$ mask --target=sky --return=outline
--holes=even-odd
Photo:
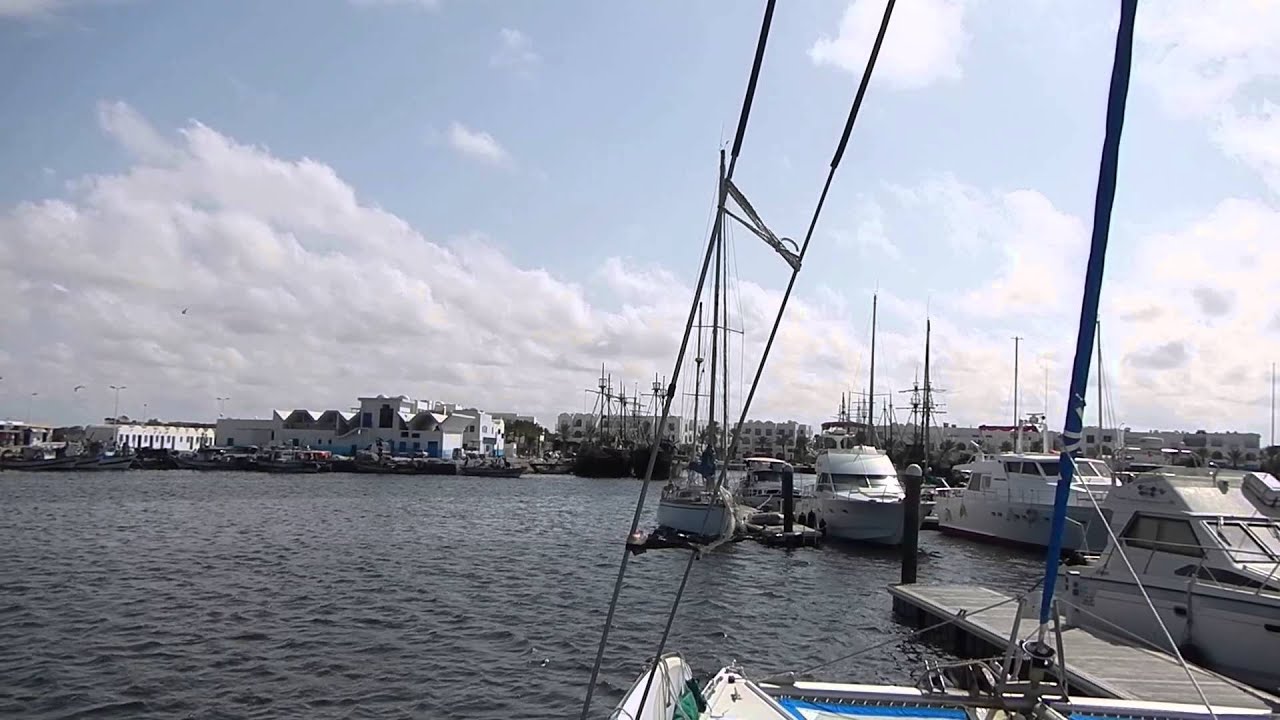
[[[179,420],[267,416],[273,408],[349,408],[358,395],[396,394],[540,416],[588,409],[602,362],[616,385],[642,389],[671,374],[714,208],[718,154],[732,139],[764,3],[703,0],[513,2],[509,0],[0,0],[0,417],[64,424],[92,422],[113,413],[117,385],[121,414]],[[1020,403],[1060,428],[1079,314],[1118,11],[1106,1],[899,0],[876,72],[749,413],[753,418],[818,422],[835,416],[841,391],[867,388],[872,296],[878,294],[876,388],[900,408],[923,363],[926,319],[932,320],[931,371],[949,423],[1004,423],[1013,421],[1015,335],[1020,340]],[[1138,10],[1137,45],[1100,315],[1106,419],[1138,429],[1243,430],[1270,436],[1271,364],[1280,358],[1280,305],[1271,286],[1280,274],[1280,2],[1146,1]],[[882,0],[779,3],[735,180],[778,236],[803,237],[884,6]],[[730,325],[730,393],[736,413],[787,284],[789,267],[740,226],[728,234]],[[691,413],[685,389],[674,410]],[[1092,389],[1086,419],[1098,418]]]

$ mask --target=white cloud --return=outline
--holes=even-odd
[[[533,50],[532,43],[529,37],[520,30],[511,28],[502,28],[499,32],[499,47],[491,57],[490,61],[492,66],[520,70],[527,70],[538,64],[541,59],[538,53]]]
[[[848,249],[852,249],[864,254],[863,261],[876,257],[891,260],[899,260],[902,256],[900,249],[887,235],[884,224],[883,210],[879,204],[869,198],[863,197],[856,202],[856,214],[859,218],[857,229],[852,233],[837,231],[833,233],[837,245]]]
[[[922,88],[938,80],[957,80],[963,75],[960,60],[968,42],[968,36],[964,28],[965,0],[914,0],[897,3],[876,66],[876,78],[902,89]],[[835,37],[822,36],[809,49],[810,58],[818,65],[830,65],[858,75],[862,74],[880,25],[885,5],[884,0],[853,0],[844,12]]]
[[[127,385],[121,410],[136,415],[144,401],[158,416],[208,419],[217,413],[216,397],[233,397],[228,414],[262,414],[272,407],[345,407],[361,393],[388,392],[546,414],[579,408],[602,360],[619,379],[647,386],[655,372],[668,376],[691,293],[686,274],[612,258],[593,282],[600,298],[592,303],[585,288],[546,269],[517,266],[483,236],[431,239],[391,213],[366,204],[329,166],[311,159],[287,160],[194,122],[167,137],[125,104],[103,104],[106,134],[134,153],[133,165],[117,173],[81,177],[67,198],[24,203],[0,210],[0,240],[5,257],[22,259],[0,267],[0,338],[21,352],[0,353],[0,413],[23,411],[29,392],[40,392],[36,415],[56,421],[87,421],[111,412],[110,383]],[[774,418],[830,411],[832,383],[852,377],[862,346],[837,314],[795,297],[756,414]],[[735,345],[732,377],[738,399],[739,362],[759,352],[781,294],[744,279],[732,295],[733,325],[746,327],[746,355]]]
[[[1214,136],[1223,151],[1241,161],[1260,175],[1274,193],[1280,194],[1280,106],[1269,100],[1264,100],[1257,112],[1239,114],[1234,112],[1224,114]]]
[[[505,165],[511,161],[510,155],[492,135],[487,132],[471,129],[455,121],[450,126],[447,137],[450,146],[464,155],[497,165]]]

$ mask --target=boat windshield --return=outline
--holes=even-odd
[[[874,488],[879,489],[896,489],[900,487],[896,476],[890,475],[852,474],[833,473],[829,475],[830,481],[836,490],[857,490]]]
[[[1271,563],[1280,561],[1280,531],[1275,524],[1263,522],[1223,521],[1214,526],[1214,530],[1221,541],[1228,546],[1228,551],[1234,561],[1241,563]]]
[[[1110,468],[1104,463],[1097,460],[1075,459],[1076,478],[1081,482],[1090,483],[1096,483],[1102,480],[1109,482],[1112,475]],[[1037,463],[1046,478],[1059,478],[1061,469],[1059,460],[1037,461]]]
[[[782,483],[784,472],[771,470],[759,470],[753,471],[749,478],[752,483]]]

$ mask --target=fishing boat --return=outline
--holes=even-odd
[[[1002,653],[995,659],[964,661],[913,671],[901,669],[911,684],[893,685],[806,681],[793,672],[754,678],[736,664],[723,668],[701,687],[693,679],[695,674],[679,654],[665,650],[685,585],[681,582],[663,628],[654,629],[659,640],[643,671],[610,716],[617,720],[710,720],[717,717],[744,720],[815,720],[829,718],[953,718],[957,720],[993,720],[1009,718],[1087,718],[1176,719],[1274,717],[1275,707],[1213,707],[1201,691],[1201,704],[1148,702],[1140,699],[1089,698],[1073,693],[1065,682],[1056,590],[1067,504],[1075,473],[1075,459],[1081,448],[1084,392],[1088,376],[1093,324],[1096,320],[1117,170],[1119,141],[1129,78],[1137,0],[1122,0],[1093,230],[1063,436],[1064,441],[1053,505],[1054,512],[1036,627],[1024,638],[1015,624]],[[649,544],[633,532],[622,560],[580,718],[590,718],[591,702],[629,557]],[[875,65],[895,6],[888,2],[829,177],[835,170]],[[769,0],[739,126],[739,141],[747,120],[775,2]],[[693,558],[715,547],[692,548],[687,568],[693,568]],[[810,237],[822,207],[821,200],[810,224]],[[636,505],[643,508],[643,489]]]
[[[542,460],[532,461],[529,465],[530,469],[536,474],[568,474],[572,472],[574,465],[573,459],[567,460]]]
[[[458,473],[464,476],[502,478],[520,478],[524,472],[524,467],[514,466],[504,460],[500,462],[465,463],[458,468]]]
[[[330,451],[289,448],[278,448],[269,450],[258,458],[256,464],[257,469],[265,472],[283,474],[309,474],[323,472],[329,470],[329,462],[331,455]]]
[[[1118,629],[1172,653],[1169,641],[1210,668],[1260,688],[1280,688],[1280,481],[1266,473],[1168,467],[1143,473],[1107,495],[1105,506],[1112,514],[1111,526],[1116,538],[1097,561],[1068,571],[1063,578],[1063,594],[1072,600],[1065,615],[1070,624],[1117,635]]]
[[[0,458],[0,467],[9,470],[36,471],[58,471],[74,469],[80,459],[75,456],[66,456],[61,454],[65,449],[65,445],[59,444],[55,446],[47,445],[33,445],[9,450],[6,455]]]
[[[93,472],[132,469],[134,461],[134,457],[125,455],[104,454],[92,456],[79,456],[74,467],[75,471],[84,471]]]

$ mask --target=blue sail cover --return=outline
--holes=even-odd
[[[708,481],[713,480],[716,474],[717,468],[716,458],[714,448],[708,443],[701,456],[696,471]]]
[[[1059,480],[1057,484],[1039,619],[1042,638],[1053,616],[1053,598],[1058,572],[1067,507],[1074,473],[1072,457],[1079,451],[1083,426],[1084,401],[1093,347],[1095,325],[1097,321],[1109,229],[1116,189],[1119,151],[1129,84],[1137,0],[1121,0],[1121,13],[1110,85],[1104,138],[1096,196],[1090,251],[1086,272],[1082,304],[1064,427]]]

